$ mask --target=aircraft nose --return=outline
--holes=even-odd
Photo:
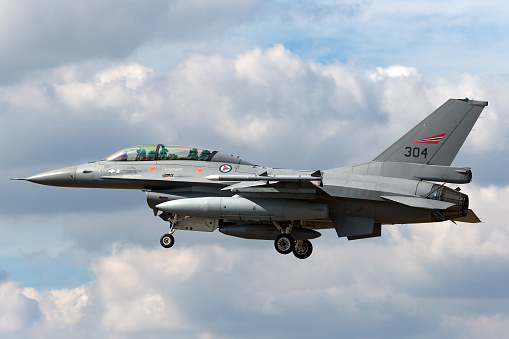
[[[54,170],[35,175],[28,178],[26,180],[34,183],[53,186],[59,186],[68,187],[76,185],[75,176],[76,170],[78,166],[73,166]]]

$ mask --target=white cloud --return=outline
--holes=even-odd
[[[187,39],[201,41],[219,36],[229,27],[246,19],[258,4],[257,0],[240,2],[227,0],[210,3],[199,0],[191,1],[158,1],[107,1],[89,1],[86,5],[57,0],[42,2],[30,0],[14,2],[2,1],[2,10],[0,14],[0,47],[4,52],[0,57],[2,71],[7,79],[15,78],[15,76],[30,70],[56,66],[62,63],[74,62],[89,59],[124,58],[141,46],[156,42],[176,42]]]
[[[17,283],[9,281],[0,282],[0,303],[3,307],[0,307],[0,333],[7,333],[14,332],[26,329],[39,320],[41,316],[41,312],[36,301],[33,299],[25,295]]]
[[[414,76],[418,74],[417,70],[412,67],[407,67],[399,65],[394,65],[386,68],[376,67],[376,72],[371,72],[371,78],[374,80],[381,80],[387,77],[391,78],[404,77]]]
[[[177,329],[187,327],[187,317],[183,317],[181,310],[168,292],[168,288],[177,290],[180,285],[194,275],[200,267],[200,256],[185,250],[173,253],[171,262],[168,262],[168,254],[164,251],[148,251],[138,248],[133,248],[114,252],[112,256],[103,258],[95,265],[94,271],[98,278],[94,287],[104,307],[101,326],[104,330],[121,333],[152,329]]]
[[[0,88],[0,104],[9,108],[1,118],[1,137],[5,144],[16,144],[19,150],[31,150],[34,144],[25,135],[38,135],[39,152],[14,152],[12,156],[21,163],[36,159],[62,167],[107,156],[116,150],[133,144],[157,142],[193,145],[212,148],[237,155],[262,165],[299,168],[331,168],[354,162],[370,160],[450,97],[466,97],[491,101],[479,120],[461,153],[475,155],[506,151],[509,138],[509,120],[504,112],[509,105],[503,92],[509,81],[507,77],[499,76],[494,79],[466,73],[453,80],[422,77],[413,67],[395,66],[367,70],[337,62],[326,65],[302,59],[279,44],[264,50],[256,48],[233,56],[192,54],[168,72],[157,71],[136,62],[98,69],[82,75],[79,64],[56,69],[45,82],[30,79],[18,85]],[[85,150],[80,140],[87,140]],[[493,156],[491,166],[496,166]]]
[[[46,69],[76,62],[103,63],[133,61],[155,67],[168,67],[192,52],[233,54],[255,46],[267,47],[277,43],[283,43],[302,56],[325,61],[339,60],[379,66],[410,65],[428,74],[452,74],[459,72],[505,73],[503,59],[507,51],[504,32],[508,27],[504,15],[508,5],[502,1],[493,1],[488,4],[455,1],[438,7],[433,0],[416,3],[393,1],[374,2],[364,1],[319,1],[311,3],[304,1],[216,1],[212,3],[200,0],[186,1],[89,1],[86,5],[56,0],[44,2],[25,0],[14,3],[4,0],[0,17],[0,46],[4,52],[0,57],[3,83],[10,83],[35,70]],[[480,48],[481,44],[490,46],[490,53]]]
[[[31,265],[21,280],[11,282],[0,269],[0,331],[4,336],[24,338],[113,337],[129,338],[167,336],[197,338],[312,337],[504,337],[508,329],[507,292],[508,236],[504,213],[509,197],[507,173],[509,134],[507,55],[507,2],[498,0],[487,3],[455,1],[437,7],[436,2],[296,1],[90,1],[86,3],[59,1],[0,1],[0,139],[4,153],[1,168],[6,177],[23,177],[51,169],[99,159],[129,145],[160,142],[211,147],[266,166],[323,169],[369,160],[450,97],[466,97],[490,101],[458,157],[473,169],[475,184],[464,187],[473,208],[486,223],[479,225],[434,224],[384,227],[383,238],[353,242],[336,239],[333,230],[313,242],[316,252],[306,261],[276,254],[270,242],[245,241],[214,234],[177,232],[177,245],[169,251],[160,249],[157,240],[167,226],[146,207],[142,192],[94,191],[38,187],[29,183],[2,181],[1,227],[4,240],[0,266],[15,257]],[[39,263],[56,259],[72,268],[88,268],[94,281],[60,288],[34,290],[29,272],[41,272]]]
[[[136,90],[139,86],[143,84],[143,81],[147,78],[148,74],[151,70],[138,64],[133,63],[129,64],[121,65],[115,68],[107,70],[96,75],[98,86],[103,85],[115,81],[120,81],[124,82],[125,87],[132,90]]]
[[[158,248],[157,239],[165,225],[157,218],[153,218],[140,193],[55,189],[9,182],[11,198],[1,208],[32,215],[23,221],[35,223],[50,211],[62,226],[65,244],[57,254],[47,250],[48,256],[62,256],[72,264],[88,267],[95,277],[92,282],[73,288],[36,291],[13,282],[1,282],[7,312],[0,314],[0,322],[5,330],[25,336],[41,335],[115,336],[136,337],[141,333],[172,334],[182,337],[260,337],[260,329],[251,324],[263,324],[262,336],[281,337],[280,323],[290,323],[295,334],[312,335],[311,329],[320,328],[324,337],[340,330],[346,336],[409,335],[454,334],[477,335],[474,329],[459,333],[456,324],[494,321],[496,332],[504,330],[507,311],[498,307],[496,301],[509,299],[504,287],[508,277],[503,269],[509,259],[504,211],[509,195],[507,186],[466,185],[473,209],[487,224],[456,226],[450,223],[384,227],[383,238],[350,242],[336,239],[333,230],[314,242],[316,251],[306,262],[276,254],[270,242],[251,242],[215,234],[177,233],[177,246],[168,251]],[[425,78],[412,67],[363,68],[338,62],[324,64],[303,59],[279,44],[267,49],[255,48],[229,57],[219,54],[191,54],[166,73],[135,62],[82,70],[79,64],[56,68],[44,81],[28,79],[17,85],[0,88],[0,105],[8,108],[0,118],[1,135],[6,144],[28,152],[10,152],[11,161],[3,164],[10,172],[25,166],[63,166],[103,156],[128,145],[146,142],[171,142],[201,146],[209,145],[270,166],[324,169],[356,161],[369,160],[450,97],[473,97],[491,102],[462,152],[473,155],[507,150],[507,103],[502,90],[508,86],[508,78],[462,74],[455,79]],[[497,159],[491,161],[499,176],[506,176]],[[371,320],[360,329],[359,318]],[[12,217],[1,222],[17,225]],[[489,310],[496,310],[501,317],[493,317]],[[93,254],[81,257],[83,249]],[[117,242],[111,254],[107,249]],[[294,322],[305,314],[305,321]]]
[[[444,320],[444,324],[453,330],[462,333],[462,337],[467,338],[493,338],[498,337],[509,330],[509,318],[507,315],[497,314],[492,315],[483,315],[464,318],[451,316],[450,318]]]
[[[7,311],[0,318],[11,325],[3,329],[30,336],[34,333],[78,333],[84,337],[92,335],[120,335],[131,338],[145,331],[152,333],[174,333],[184,337],[252,337],[256,331],[251,325],[273,319],[276,324],[291,323],[294,329],[303,335],[311,334],[317,326],[329,334],[336,325],[348,336],[390,336],[391,331],[404,335],[422,336],[477,337],[487,326],[492,337],[503,335],[507,328],[507,310],[500,306],[509,296],[505,288],[509,276],[501,268],[509,263],[509,252],[506,247],[509,231],[504,222],[504,208],[509,198],[509,187],[481,187],[471,184],[466,191],[471,199],[471,207],[486,223],[454,225],[450,222],[416,225],[384,226],[382,238],[349,242],[336,237],[333,231],[323,231],[323,237],[314,241],[315,253],[305,261],[277,254],[270,243],[223,237],[225,241],[218,245],[216,235],[206,234],[212,243],[193,244],[193,238],[183,231],[175,233],[179,246],[170,250],[117,243],[111,253],[93,260],[90,267],[96,278],[88,284],[71,289],[55,289],[44,291],[18,287],[15,283],[5,282],[0,285],[2,303]],[[267,324],[263,331],[269,338],[278,336],[278,326]],[[307,313],[306,323],[296,324],[290,319]],[[359,330],[359,319],[370,318],[370,325]],[[96,237],[102,237],[101,231],[97,229]]]
[[[61,84],[55,84],[54,88],[57,96],[69,109],[78,110],[91,106],[103,109],[111,108],[116,109],[122,109],[132,103],[143,101],[143,97],[138,97],[136,94],[139,87],[143,85],[149,75],[151,70],[141,65],[132,63],[98,72],[91,81],[83,82],[68,82]]]
[[[44,316],[43,323],[46,331],[50,332],[61,329],[69,329],[76,325],[82,318],[84,309],[90,302],[90,291],[84,286],[80,286],[72,289],[48,290],[50,291],[39,292],[32,288],[25,288],[23,291],[24,295],[38,302],[41,312]]]

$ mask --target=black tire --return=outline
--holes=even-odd
[[[292,252],[294,250],[295,244],[294,238],[291,235],[287,234],[281,234],[276,237],[274,244],[275,248],[279,253],[284,254],[288,254]]]
[[[294,248],[293,252],[296,257],[300,259],[305,259],[309,257],[312,253],[313,249],[311,242],[308,240],[303,240],[302,246],[301,246],[299,250],[297,250],[297,247]]]
[[[160,239],[160,244],[165,248],[171,248],[174,244],[175,241],[173,235],[169,234],[164,234]]]

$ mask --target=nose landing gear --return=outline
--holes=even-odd
[[[160,239],[160,244],[165,248],[171,248],[174,244],[175,241],[173,235],[168,233],[169,234],[164,234]]]
[[[160,239],[160,243],[162,247],[167,248],[171,248],[174,244],[175,240],[173,234],[177,229],[178,227],[179,219],[178,221],[177,216],[176,214],[174,215],[167,220],[170,224],[170,228],[169,233],[163,235]]]

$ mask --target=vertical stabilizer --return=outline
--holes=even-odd
[[[463,144],[484,107],[488,105],[488,101],[477,101],[465,99],[450,99],[392,145],[373,160],[378,161],[386,161],[424,164],[450,166]]]

